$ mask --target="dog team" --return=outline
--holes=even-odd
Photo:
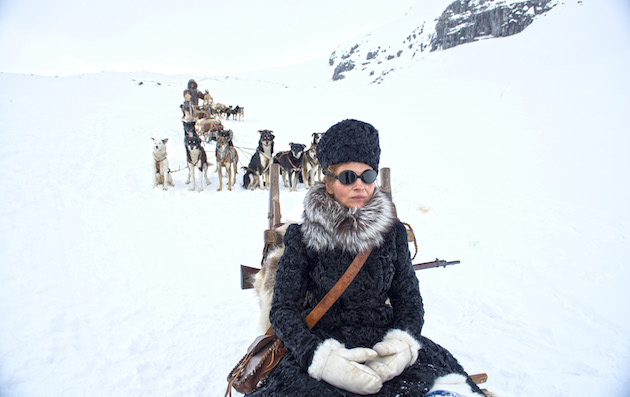
[[[203,192],[203,185],[211,185],[207,173],[210,165],[204,144],[216,141],[215,157],[219,183],[218,191],[223,190],[223,172],[225,168],[228,190],[232,190],[232,186],[236,184],[236,175],[238,171],[238,153],[233,144],[233,130],[225,130],[220,117],[224,113],[227,121],[232,114],[233,119],[242,119],[245,109],[237,105],[234,109],[226,107],[225,112],[219,112],[215,115],[204,115],[204,108],[219,108],[219,104],[215,105],[211,95],[206,90],[205,94],[197,89],[197,84],[192,78],[183,94],[185,101],[180,107],[183,113],[184,141],[186,153],[188,176],[185,184],[191,184],[189,190]],[[290,150],[279,152],[274,155],[274,135],[272,130],[259,130],[260,136],[257,148],[251,158],[248,166],[243,168],[245,172],[242,186],[246,189],[251,190],[269,188],[270,170],[273,163],[279,164],[284,186],[296,192],[298,182],[303,182],[307,190],[317,181],[322,181],[322,171],[316,156],[316,146],[323,133],[312,133],[313,138],[309,149],[305,151],[307,145],[289,142]],[[162,186],[163,190],[168,190],[168,186],[174,186],[171,173],[176,172],[169,169],[166,148],[167,138],[159,140],[153,139],[153,187]],[[205,106],[197,106],[202,99]]]
[[[227,121],[231,116],[233,120],[243,120],[245,108],[238,105],[234,106],[227,106],[223,104],[214,102],[214,99],[207,89],[202,93],[198,88],[197,82],[193,79],[188,80],[187,88],[183,92],[184,102],[179,106],[183,114],[183,119],[187,121],[194,121],[206,118],[211,118],[219,120],[223,116]],[[202,101],[201,105],[198,103]]]
[[[270,170],[273,163],[279,164],[280,172],[285,186],[291,191],[297,191],[297,183],[302,182],[308,190],[315,182],[322,180],[322,171],[316,156],[316,147],[322,133],[313,133],[310,148],[305,150],[307,145],[289,142],[290,150],[274,153],[274,136],[273,131],[266,129],[258,131],[260,135],[257,148],[251,158],[247,167],[242,167],[245,172],[242,185],[245,189],[251,190],[268,188],[270,181]],[[185,184],[191,184],[189,190],[202,192],[204,184],[211,185],[207,175],[210,164],[204,144],[209,142],[201,138],[194,126],[194,122],[184,122],[184,141],[186,153],[188,176]],[[223,190],[224,171],[227,178],[227,189],[232,191],[232,186],[236,184],[239,157],[236,148],[233,143],[234,131],[219,129],[211,138],[216,141],[215,157],[216,161],[216,171],[219,178],[219,186],[217,191]],[[161,186],[167,191],[169,186],[174,186],[166,150],[168,138],[159,140],[152,137],[153,143],[153,187]]]
[[[251,190],[269,187],[269,174],[272,163],[279,164],[280,172],[285,187],[288,187],[290,191],[297,191],[297,183],[302,181],[308,190],[315,182],[322,180],[322,171],[316,156],[316,146],[323,133],[314,133],[310,148],[305,151],[307,145],[289,142],[290,150],[278,152],[274,156],[274,136],[271,130],[259,130],[260,136],[257,149],[245,170],[245,174],[243,178],[243,188]]]

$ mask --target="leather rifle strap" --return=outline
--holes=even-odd
[[[361,269],[367,259],[372,251],[372,247],[370,247],[365,250],[358,253],[355,257],[353,261],[342,276],[333,287],[307,316],[305,320],[309,328],[313,328],[315,325],[323,316],[343,293],[350,284]],[[272,327],[269,327],[265,334],[270,335],[274,334]]]
[[[306,318],[306,322],[309,328],[313,328],[316,324],[330,308],[343,293],[350,284],[361,269],[371,252],[372,247],[358,253],[346,271],[333,287],[309,314]]]

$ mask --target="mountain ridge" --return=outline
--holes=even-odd
[[[358,39],[340,45],[330,56],[329,65],[332,69],[332,80],[337,81],[346,78],[350,72],[354,74],[368,74],[372,83],[380,83],[388,73],[399,67],[403,67],[418,60],[422,54],[448,49],[456,46],[492,38],[507,37],[521,32],[533,23],[536,19],[557,6],[560,0],[523,0],[519,1],[501,0],[456,0],[449,4],[439,16],[426,19],[414,8],[396,23],[378,32],[368,34]],[[577,0],[580,5],[583,0]]]

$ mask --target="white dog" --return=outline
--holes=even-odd
[[[166,146],[168,139],[156,140],[152,138],[154,144],[153,153],[153,172],[153,185],[156,187],[161,184],[164,190],[168,190],[167,185],[174,186],[173,180],[170,173],[169,164],[167,157]]]

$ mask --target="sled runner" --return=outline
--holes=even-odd
[[[282,237],[284,233],[280,232],[282,224],[281,217],[279,193],[279,164],[272,164],[270,174],[270,181],[269,210],[268,215],[269,227],[264,233],[264,245],[261,262],[261,269],[267,260],[268,254],[278,247],[283,247]],[[241,265],[241,289],[249,289],[254,288],[255,276],[262,270],[257,268]],[[379,189],[391,198],[390,168],[382,168],[379,172],[381,179]],[[459,264],[461,261],[448,261],[437,259],[433,261],[413,265],[415,270],[419,270]],[[415,236],[411,226],[403,222],[407,230],[407,239],[410,244],[413,243],[415,250],[412,261],[418,252],[418,248]],[[486,383],[488,376],[484,373],[470,375],[470,377],[476,384]],[[490,397],[494,395],[486,390],[482,389],[486,396]],[[396,212],[395,205],[393,210]]]

